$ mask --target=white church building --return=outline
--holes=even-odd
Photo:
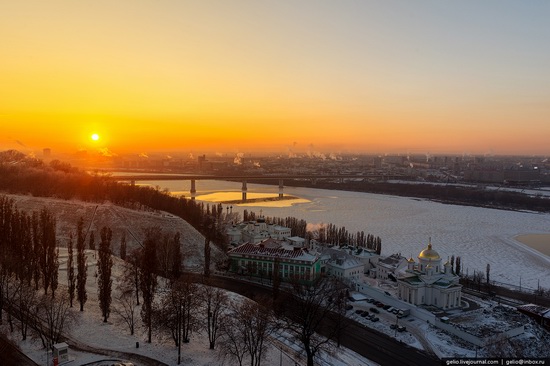
[[[459,284],[459,276],[453,274],[452,267],[449,261],[442,264],[442,259],[437,251],[433,249],[432,245],[430,240],[427,248],[421,251],[418,257],[418,264],[411,257],[408,261],[407,269],[401,273],[397,280],[398,284],[398,297],[404,301],[416,305],[429,305],[444,309],[460,308],[461,300],[461,293],[462,285]]]

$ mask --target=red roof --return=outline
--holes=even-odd
[[[267,239],[257,244],[245,243],[229,251],[228,254],[238,254],[262,256],[277,258],[289,258],[296,259],[301,256],[307,256],[311,259],[315,258],[304,248],[300,248],[293,250],[289,250],[282,247],[280,243],[274,239]],[[274,246],[274,242],[278,243],[277,247]]]

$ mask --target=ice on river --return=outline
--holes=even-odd
[[[445,260],[453,255],[461,257],[463,272],[472,274],[474,270],[485,272],[487,264],[491,266],[491,279],[516,285],[536,288],[539,280],[542,287],[550,288],[550,258],[513,239],[519,234],[536,233],[550,233],[550,215],[536,213],[501,210],[445,204],[424,200],[402,197],[353,192],[285,187],[285,193],[308,199],[312,202],[298,204],[288,207],[270,207],[259,203],[255,206],[239,207],[233,204],[233,211],[241,212],[245,209],[258,213],[261,209],[264,216],[277,217],[291,216],[304,219],[309,223],[332,223],[339,226],[344,226],[351,232],[363,231],[382,237],[382,254],[387,255],[398,252],[407,257],[411,256],[415,258],[428,243],[430,237],[434,247]]]

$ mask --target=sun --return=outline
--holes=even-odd
[[[96,133],[95,133],[91,135],[91,139],[94,141],[98,141],[100,138],[100,136]]]

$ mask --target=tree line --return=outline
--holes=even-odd
[[[541,195],[530,195],[511,191],[482,189],[474,187],[470,187],[447,185],[416,184],[360,181],[352,181],[336,182],[328,180],[318,179],[314,183],[308,180],[301,180],[285,179],[285,185],[324,189],[341,190],[411,197],[425,198],[450,204],[454,204],[502,209],[523,210],[550,212],[550,200]],[[258,183],[266,184],[266,180]],[[250,183],[255,182],[250,179]]]
[[[319,243],[328,245],[349,246],[364,248],[375,251],[379,254],[381,253],[382,242],[380,237],[361,231],[355,233],[351,233],[344,227],[339,227],[331,223],[318,225],[309,229],[306,221],[302,219],[298,219],[294,217],[279,218],[275,217],[265,217],[266,222],[290,228],[292,236],[297,236],[309,239],[316,239]],[[254,212],[249,212],[246,208],[243,212],[243,221],[253,221],[260,217]]]
[[[66,163],[55,160],[46,165],[42,160],[26,156],[13,150],[0,152],[0,191],[15,194],[29,194],[39,197],[51,197],[63,199],[77,199],[90,202],[100,202],[108,201],[121,206],[133,209],[166,211],[185,220],[203,235],[207,236],[216,245],[223,249],[227,249],[227,242],[222,223],[227,214],[223,213],[222,204],[211,205],[180,197],[172,196],[157,188],[142,186],[134,186],[113,181],[107,177],[82,171]]]

